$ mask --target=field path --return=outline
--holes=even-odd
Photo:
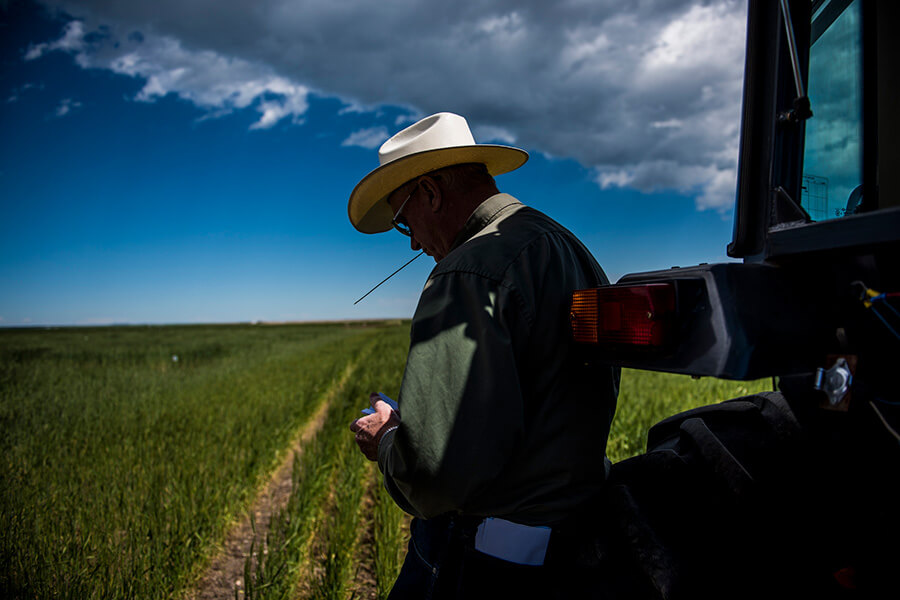
[[[231,600],[244,597],[244,568],[252,546],[256,555],[264,546],[272,517],[286,506],[291,494],[293,465],[296,456],[303,452],[303,448],[322,427],[330,404],[334,396],[342,390],[357,365],[351,362],[347,367],[338,382],[330,388],[308,423],[304,426],[291,444],[287,453],[267,484],[259,493],[246,517],[236,524],[226,537],[223,548],[210,562],[209,566],[199,580],[195,588],[186,594],[186,600]],[[253,525],[249,516],[253,514]],[[254,556],[253,567],[257,563]]]

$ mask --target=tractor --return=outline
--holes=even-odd
[[[613,465],[605,492],[592,507],[592,533],[573,557],[572,597],[623,598],[900,598],[900,387],[894,377],[900,375],[900,86],[900,4],[894,0],[749,0],[740,150],[733,237],[726,252],[738,261],[624,275],[615,285],[575,292],[570,315],[573,335],[592,361],[632,368],[738,380],[772,379],[773,391],[730,400],[669,417],[651,428],[645,453]]]

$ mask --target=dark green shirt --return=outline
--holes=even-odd
[[[551,524],[562,519],[602,487],[607,471],[605,449],[618,391],[619,370],[606,366],[588,366],[571,340],[569,317],[571,292],[608,283],[605,274],[583,244],[555,221],[504,193],[487,198],[471,215],[449,254],[435,266],[426,283],[413,318],[407,364],[398,400],[402,425],[382,438],[377,459],[388,491],[403,510],[426,519],[449,512],[480,516],[496,516],[527,524]]]

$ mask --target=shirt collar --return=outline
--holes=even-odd
[[[473,212],[467,220],[464,226],[454,241],[451,251],[460,246],[471,238],[498,218],[499,214],[508,207],[521,205],[521,202],[509,194],[503,193],[498,193],[484,200]]]

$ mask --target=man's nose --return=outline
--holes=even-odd
[[[411,249],[414,251],[419,251],[421,248],[421,246],[414,236],[410,236],[410,241]]]

